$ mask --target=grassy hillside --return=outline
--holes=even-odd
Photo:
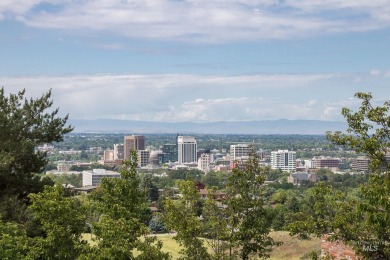
[[[320,238],[312,238],[309,240],[301,240],[296,237],[291,237],[288,232],[284,231],[279,231],[277,232],[272,232],[270,235],[277,241],[282,241],[284,244],[278,247],[273,250],[269,259],[274,260],[282,260],[286,259],[293,260],[298,259],[305,254],[309,252],[314,250],[319,251],[320,249]]]
[[[286,259],[293,260],[298,259],[305,254],[313,250],[320,250],[320,238],[313,238],[309,240],[301,240],[296,237],[290,237],[288,232],[282,231],[277,231],[270,234],[276,241],[282,241],[284,244],[274,249],[271,254],[271,260],[282,260]],[[160,235],[157,235],[159,240],[163,241],[163,251],[171,253],[173,259],[177,259],[179,256],[180,247],[176,241],[173,238],[174,235],[170,234],[164,234]],[[95,243],[91,239],[90,234],[86,234],[82,237],[90,243]]]
[[[309,240],[301,240],[296,237],[290,237],[288,232],[282,231],[272,232],[271,235],[275,240],[284,242],[282,243],[284,244],[274,249],[271,254],[271,260],[278,260],[287,259],[291,260],[298,259],[305,254],[313,250],[320,250],[320,238],[313,238]],[[180,247],[173,238],[173,235],[159,235],[158,238],[164,243],[163,251],[172,253],[173,259],[178,258],[180,249]]]

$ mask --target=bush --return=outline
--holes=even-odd
[[[149,228],[152,233],[165,233],[166,231],[165,225],[164,224],[162,220],[157,216],[155,216],[150,220],[149,224]]]

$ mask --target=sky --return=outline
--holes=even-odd
[[[27,97],[37,97],[51,89],[54,107],[60,107],[60,115],[69,114],[70,119],[117,119],[168,122],[198,122],[294,119],[345,121],[340,113],[342,107],[359,108],[360,101],[353,96],[357,92],[372,92],[374,105],[381,105],[390,98],[390,0],[132,0],[0,0],[0,84],[7,93],[15,93],[25,88]]]

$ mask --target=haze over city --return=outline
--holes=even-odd
[[[27,96],[38,96],[51,88],[55,107],[59,107],[62,115],[69,113],[70,119],[120,119],[165,122],[204,122],[291,119],[343,121],[340,110],[345,106],[356,109],[361,102],[353,98],[354,93],[360,91],[373,93],[373,104],[381,104],[389,98],[390,74],[390,6],[386,0],[335,1],[331,0],[315,1],[310,0],[296,1],[219,1],[215,0],[173,1],[164,0],[154,1],[55,1],[25,1],[3,0],[0,4],[0,84],[8,94],[26,88]]]

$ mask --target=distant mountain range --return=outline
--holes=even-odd
[[[70,119],[69,123],[75,127],[74,132],[81,133],[130,133],[142,133],[146,134],[165,133],[196,134],[304,134],[323,135],[327,131],[345,131],[348,125],[344,122],[334,121],[306,120],[285,120],[287,119],[258,121],[214,122],[203,123],[183,122],[170,123],[164,122],[138,121],[128,120],[102,119],[94,120]]]

